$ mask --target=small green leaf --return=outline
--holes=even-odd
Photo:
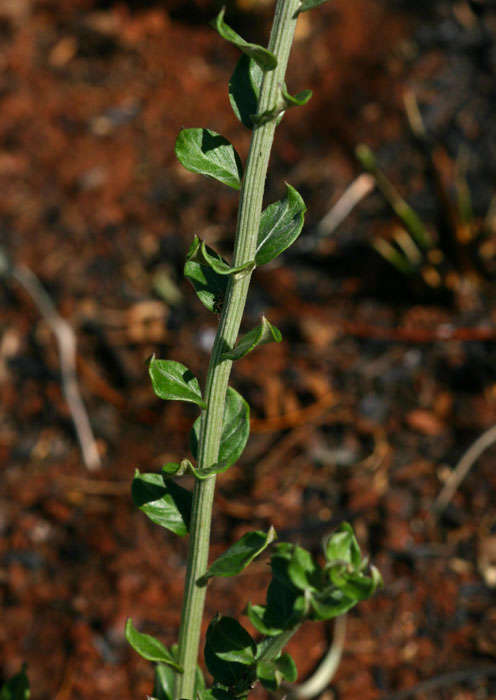
[[[241,160],[231,143],[222,136],[211,130],[199,128],[182,129],[177,138],[175,146],[175,152],[178,159],[184,167],[192,172],[205,175],[213,178],[235,189],[239,190],[241,185],[242,169]]]
[[[273,692],[278,689],[283,679],[291,683],[296,682],[297,676],[297,669],[293,659],[289,654],[284,653],[278,658],[271,661],[260,661],[257,665],[256,670],[257,676],[266,689]]]
[[[362,563],[362,557],[359,545],[354,534],[353,529],[349,523],[342,523],[336,532],[330,535],[324,543],[324,554],[327,562],[340,561],[350,564],[358,571]]]
[[[277,669],[281,674],[284,680],[289,683],[293,683],[297,680],[298,674],[297,668],[295,663],[292,657],[288,653],[284,652],[279,658],[275,660],[275,664]]]
[[[203,408],[205,407],[202,397],[198,381],[188,368],[178,362],[170,360],[158,360],[152,357],[149,366],[149,372],[155,394],[161,399],[170,400],[180,400],[188,402],[192,402]]]
[[[126,638],[129,643],[138,654],[149,661],[160,662],[178,671],[182,672],[181,668],[177,663],[173,655],[161,642],[150,635],[141,633],[134,627],[130,618],[126,622],[125,632]]]
[[[221,357],[222,360],[228,359],[234,361],[240,359],[256,348],[256,347],[269,342],[281,342],[282,336],[279,330],[274,326],[263,315],[261,324],[244,335],[233,350],[224,352]]]
[[[315,578],[315,574],[320,570],[314,562],[310,552],[294,544],[293,552],[288,565],[288,576],[292,583],[298,588],[302,590],[316,590],[316,587],[312,579]]]
[[[242,37],[224,22],[225,6],[213,21],[212,26],[217,30],[221,37],[235,45],[239,49],[255,61],[263,71],[273,71],[277,65],[277,59],[275,55],[268,50],[258,45],[246,42]]]
[[[188,253],[186,262],[184,268],[184,275],[192,285],[196,292],[198,297],[205,307],[211,311],[218,314],[221,310],[227,289],[228,281],[228,277],[224,275],[220,275],[207,265],[202,257],[199,258],[197,251],[201,244],[196,236]]]
[[[233,685],[246,674],[246,667],[255,664],[256,645],[249,633],[233,618],[218,616],[212,620],[207,631],[204,655],[207,668],[216,681],[229,687]]]
[[[310,100],[312,96],[312,90],[308,90],[308,89],[301,91],[294,96],[289,94],[285,88],[281,88],[281,92],[284,100],[286,104],[286,109],[291,107],[302,106],[306,104]]]
[[[249,405],[241,395],[231,387],[228,387],[226,395],[223,418],[223,426],[219,454],[219,463],[215,466],[220,466],[220,470],[224,471],[237,461],[241,455],[248,439],[250,427],[249,414]],[[200,430],[200,417],[194,423],[190,436],[190,447],[196,460],[198,457],[198,446]],[[216,472],[209,472],[210,475]]]
[[[310,600],[310,604],[313,611],[310,619],[319,620],[330,620],[346,612],[356,605],[357,600],[346,595],[340,590],[331,586],[328,590],[312,594]]]
[[[265,623],[266,611],[266,607],[259,605],[253,605],[249,602],[245,609],[245,613],[256,630],[262,634],[270,637],[278,635],[283,631],[283,627],[271,627]]]
[[[303,226],[306,206],[300,195],[291,185],[287,184],[287,192],[285,198],[268,206],[262,214],[258,236],[255,260],[257,265],[262,265],[272,260],[285,250],[298,238]]]
[[[229,577],[237,575],[242,571],[259,555],[263,552],[276,537],[276,532],[272,526],[267,533],[260,531],[255,531],[249,532],[242,536],[240,540],[233,545],[210,565],[205,575],[198,581],[198,585],[204,585],[208,579],[215,576],[222,577]]]
[[[164,465],[163,465],[161,469],[164,474],[168,476],[171,476],[179,472],[181,468],[181,465],[177,463],[170,462]]]
[[[328,0],[301,0],[300,5],[296,11],[294,17],[297,17],[300,13],[305,12],[321,5],[325,3]]]
[[[157,700],[173,700],[174,696],[174,688],[176,673],[171,667],[158,663],[155,669],[155,676],[153,693]]]
[[[252,129],[254,125],[252,117],[257,111],[260,92],[263,76],[263,72],[257,62],[245,54],[240,57],[229,82],[229,97],[232,108],[235,114],[238,118],[248,129]]]
[[[23,664],[22,669],[3,684],[0,690],[0,700],[29,700],[30,696],[30,692],[29,681],[26,672],[26,664]]]
[[[276,666],[274,661],[261,661],[257,663],[256,672],[257,677],[263,687],[271,692],[275,692],[279,687],[282,679],[280,674],[277,671]]]
[[[155,523],[171,531],[180,536],[184,536],[188,533],[191,514],[191,508],[192,496],[190,492],[176,484],[173,480],[163,478],[162,474],[150,473],[141,473],[137,470],[132,483],[132,497],[134,504],[138,507]]]
[[[275,105],[261,113],[251,114],[250,117],[253,124],[259,126],[268,122],[274,119],[278,119],[278,125],[286,110],[298,106],[302,106],[308,102],[312,96],[312,90],[303,90],[294,96],[290,95],[285,86],[281,86],[280,96]]]

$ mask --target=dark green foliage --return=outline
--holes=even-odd
[[[208,669],[215,681],[227,687],[238,687],[244,683],[250,674],[250,667],[254,667],[257,649],[255,642],[250,635],[234,618],[218,616],[212,620],[207,631],[205,650],[205,661]]]
[[[21,670],[4,683],[0,690],[0,700],[29,700],[30,696],[30,690],[29,681],[26,672],[26,664],[24,664]]]

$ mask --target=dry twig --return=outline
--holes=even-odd
[[[63,392],[67,402],[75,428],[85,465],[91,471],[99,469],[101,465],[100,457],[87,412],[82,399],[77,381],[76,364],[76,340],[74,332],[68,322],[59,315],[51,299],[33,272],[25,266],[14,266],[10,269],[12,275],[28,293],[53,332],[57,340],[60,360]]]
[[[464,454],[457,464],[455,468],[451,473],[432,507],[433,511],[439,514],[442,513],[454,495],[473,465],[483,452],[496,442],[496,426],[492,426],[479,437],[469,448]]]

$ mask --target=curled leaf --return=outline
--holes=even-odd
[[[265,264],[275,258],[290,246],[299,236],[303,227],[306,205],[296,189],[287,183],[287,192],[285,197],[281,200],[268,206],[262,214],[258,236],[255,260],[257,265]]]
[[[175,152],[178,159],[187,170],[213,178],[235,189],[241,189],[242,166],[239,156],[230,142],[222,136],[211,130],[202,128],[189,128],[181,130],[177,138],[175,146]]]
[[[288,93],[286,89],[282,88],[281,92],[287,108],[298,106],[302,106],[306,104],[312,97],[312,90],[307,89],[300,92],[293,96]]]
[[[207,264],[202,253],[202,243],[196,235],[187,254],[186,261],[184,268],[184,274],[195,290],[198,297],[205,307],[211,311],[216,313],[220,312],[227,291],[228,279],[226,275],[221,275],[213,269],[211,265]],[[229,267],[227,263],[214,251],[210,248],[206,247],[206,249],[211,258],[215,257],[219,263]]]
[[[137,470],[132,483],[132,498],[135,505],[143,511],[152,522],[172,531],[181,537],[188,533],[191,514],[191,508],[192,496],[190,492],[176,484],[173,480],[163,478],[162,474],[152,473],[141,473]]]
[[[247,42],[236,32],[224,22],[225,6],[213,21],[212,26],[217,30],[221,37],[235,45],[239,49],[255,61],[263,71],[271,71],[275,69],[277,65],[277,58],[273,53],[261,46]]]
[[[250,261],[238,266],[232,267],[227,263],[214,251],[202,241],[201,246],[201,252],[204,262],[215,271],[218,275],[231,275],[246,271],[252,270],[255,266],[255,261]]]
[[[159,360],[152,356],[149,366],[149,372],[155,394],[160,398],[167,400],[180,400],[188,402],[192,402],[203,408],[205,407],[202,397],[198,381],[188,368],[178,362],[170,360]]]
[[[240,58],[230,79],[229,84],[229,99],[233,110],[238,119],[248,128],[252,130],[254,123],[252,116],[257,113],[260,92],[263,76],[263,72],[258,63],[244,53]]]
[[[274,326],[263,315],[261,324],[244,335],[243,335],[234,349],[223,353],[222,358],[223,360],[227,359],[235,361],[240,359],[249,353],[257,347],[263,344],[271,342],[281,342],[282,338],[281,332]]]

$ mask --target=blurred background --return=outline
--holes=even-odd
[[[264,314],[283,331],[284,343],[264,347],[235,365],[232,382],[252,404],[252,435],[241,461],[219,479],[211,555],[216,556],[249,529],[275,526],[279,535],[319,552],[321,538],[343,520],[349,520],[386,581],[383,591],[351,613],[342,663],[326,697],[340,700],[415,697],[398,691],[420,685],[416,697],[473,700],[496,697],[496,438],[496,315],[494,284],[496,269],[496,4],[490,0],[334,0],[300,17],[287,80],[291,93],[310,87],[315,94],[307,106],[289,111],[277,132],[266,193],[267,203],[282,197],[285,179],[300,191],[309,209],[301,240],[282,257],[255,273],[244,321],[248,329]],[[148,472],[186,456],[187,435],[196,411],[188,404],[156,400],[147,377],[146,361],[152,353],[181,361],[203,378],[217,321],[200,303],[182,276],[183,257],[195,233],[228,257],[236,217],[237,193],[185,171],[175,160],[172,147],[180,127],[206,126],[228,137],[245,157],[251,134],[233,117],[226,86],[239,54],[207,25],[222,4],[212,0],[0,0],[0,295],[0,452],[2,465],[0,499],[0,680],[13,674],[27,660],[33,700],[138,699],[152,691],[152,669],[124,641],[125,618],[169,644],[176,641],[187,543],[155,526],[130,503],[130,484],[135,468]],[[268,579],[267,560],[263,557],[236,580],[216,579],[210,584],[206,612],[238,616],[248,601],[262,603]],[[228,1],[227,21],[246,38],[265,44],[274,4],[264,0]],[[306,625],[289,646],[303,677],[312,671],[333,637],[330,626]],[[464,463],[458,461],[482,435]]]

